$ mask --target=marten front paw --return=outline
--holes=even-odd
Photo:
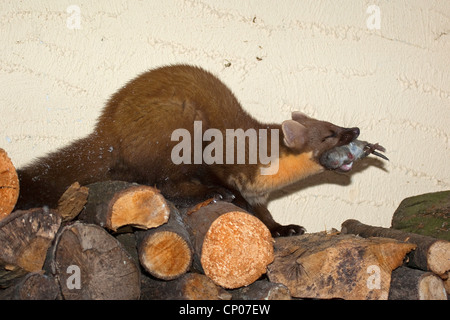
[[[290,224],[292,225],[284,225],[286,226],[281,225],[274,228],[270,230],[272,235],[272,237],[283,237],[299,235],[305,234],[306,230],[304,227],[296,225]]]

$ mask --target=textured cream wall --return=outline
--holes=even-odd
[[[361,139],[380,143],[388,149],[389,163],[373,160],[365,160],[348,176],[328,172],[297,185],[294,193],[271,201],[270,208],[280,222],[302,224],[311,232],[339,226],[345,219],[353,218],[376,225],[389,226],[392,213],[404,197],[426,192],[450,189],[449,161],[450,83],[450,1],[409,0],[369,1],[350,0],[344,1],[257,0],[247,1],[180,0],[150,1],[31,1],[1,0],[0,5],[1,46],[0,51],[0,147],[6,149],[17,167],[90,132],[102,107],[111,94],[129,80],[147,69],[167,64],[181,62],[199,65],[217,74],[235,93],[247,110],[260,120],[281,121],[289,117],[292,110],[301,110],[311,115],[340,125],[361,127]]]

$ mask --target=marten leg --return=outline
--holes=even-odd
[[[273,237],[286,236],[299,235],[303,234],[306,230],[305,228],[300,226],[291,224],[292,225],[284,225],[286,226],[281,225],[274,220],[266,205],[261,204],[253,205],[253,209],[254,215],[260,219],[268,228],[270,230]]]

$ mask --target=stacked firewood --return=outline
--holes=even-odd
[[[342,232],[324,232],[292,237],[273,239],[264,224],[252,215],[232,203],[210,200],[188,207],[178,207],[169,202],[155,188],[121,181],[106,181],[84,186],[75,183],[62,195],[57,208],[39,208],[13,211],[19,190],[16,171],[5,152],[0,151],[0,299],[279,299],[304,298],[383,299],[446,299],[445,286],[450,268],[450,245],[448,241],[433,239],[388,229],[366,226],[354,220],[345,221]]]

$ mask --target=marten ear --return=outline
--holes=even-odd
[[[296,121],[292,120],[286,120],[281,125],[284,138],[284,142],[287,147],[298,150],[302,149],[306,143],[307,132],[307,128],[303,125]]]
[[[305,120],[310,118],[305,114],[303,112],[297,111],[293,111],[291,115],[292,119],[293,120],[298,121],[300,121]]]

